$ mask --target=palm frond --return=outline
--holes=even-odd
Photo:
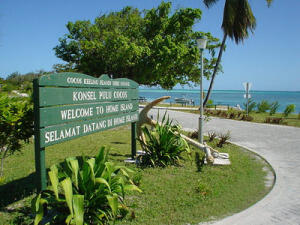
[[[207,8],[209,8],[217,2],[219,1],[217,0],[203,0],[203,2]]]
[[[249,34],[249,31],[253,32],[256,26],[256,20],[252,12],[252,10],[249,4],[248,0],[241,0],[237,1],[235,0],[227,0],[225,3],[223,18],[222,28],[224,32],[225,33],[232,39],[234,39],[237,44],[247,38]]]
[[[274,0],[266,0],[267,2],[268,7],[270,7],[273,1]]]

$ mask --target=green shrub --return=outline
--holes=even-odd
[[[283,114],[284,114],[285,117],[288,117],[291,113],[295,112],[295,108],[296,108],[295,104],[289,104],[291,105],[287,105],[285,109]]]
[[[206,107],[209,108],[214,108],[213,101],[214,100],[210,99],[207,101]]]
[[[145,143],[141,140],[139,140],[142,147],[145,151],[144,155],[140,156],[141,165],[146,166],[151,166],[155,167],[157,166],[164,167],[168,165],[177,165],[181,159],[181,155],[184,151],[190,153],[189,147],[186,141],[181,137],[179,133],[180,129],[178,125],[173,125],[173,121],[168,118],[167,119],[165,114],[160,125],[158,122],[152,131],[146,126],[142,128],[144,134],[146,139]]]
[[[300,111],[298,114],[298,118],[300,121]]]
[[[268,114],[272,115],[276,113],[280,105],[279,105],[278,101],[276,101],[272,103],[270,107],[270,113]]]
[[[217,145],[219,147],[223,147],[224,144],[229,140],[230,140],[231,136],[230,131],[225,132],[227,133],[221,133],[217,136],[219,136],[219,141]]]
[[[3,175],[3,167],[4,161],[7,156],[11,155],[17,151],[20,151],[23,142],[29,142],[30,137],[33,135],[33,107],[29,98],[11,98],[5,93],[1,93],[0,96],[0,154],[1,162],[0,177],[4,176]]]
[[[258,104],[257,105],[257,109],[259,113],[264,113],[271,108],[271,105],[269,104],[267,100],[263,100]]]
[[[249,102],[248,107],[248,113],[252,112],[255,108],[257,106],[256,101],[255,103],[252,99],[248,99],[250,100],[247,102]],[[247,104],[247,103],[243,103],[243,105],[245,109],[246,112]]]
[[[43,192],[36,196],[32,202],[33,210],[36,215],[34,224],[38,224],[43,218],[46,208],[56,212],[52,219],[53,224],[74,224],[78,225],[87,224],[105,224],[109,221],[123,216],[128,210],[124,203],[124,199],[126,191],[141,191],[130,179],[128,173],[133,172],[124,166],[117,166],[107,160],[108,153],[103,146],[95,158],[79,157],[72,157],[68,158],[61,164],[51,166],[50,170],[48,173],[51,184],[51,189]]]
[[[211,142],[217,137],[217,133],[214,131],[210,131],[208,132],[209,142]]]

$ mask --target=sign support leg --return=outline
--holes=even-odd
[[[132,159],[135,159],[136,153],[136,122],[132,122],[134,123],[131,123],[131,155]]]
[[[35,147],[35,158],[36,176],[36,180],[37,184],[38,192],[45,190],[46,190],[47,186],[46,177],[45,158],[45,148],[40,148],[36,146]],[[37,145],[36,143],[35,145]]]

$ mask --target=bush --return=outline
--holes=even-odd
[[[255,108],[257,106],[256,102],[255,102],[251,99],[247,100],[249,101],[248,108],[248,113],[252,112]],[[246,112],[247,104],[247,103],[243,103],[243,105],[245,109]]]
[[[211,142],[217,137],[217,133],[213,131],[210,131],[208,132],[209,142]]]
[[[268,114],[272,115],[275,114],[278,109],[280,105],[279,105],[278,101],[276,101],[272,103],[270,107],[270,113]]]
[[[17,151],[20,151],[23,142],[29,142],[29,140],[33,134],[33,106],[28,98],[10,98],[5,92],[0,95],[0,154],[1,162],[0,177],[3,176],[3,166],[5,158],[9,155],[11,155]]]
[[[214,100],[210,99],[207,101],[206,107],[209,108],[214,108],[213,101]]]
[[[32,202],[33,210],[36,215],[34,224],[39,224],[43,217],[46,210],[51,209],[55,214],[51,219],[54,224],[74,224],[78,225],[85,224],[107,224],[108,220],[113,220],[124,215],[128,210],[124,203],[125,193],[128,191],[141,191],[130,179],[128,173],[133,172],[124,166],[116,166],[112,163],[107,161],[108,153],[103,146],[95,158],[79,157],[73,157],[67,158],[61,165],[53,165],[48,173],[51,184],[51,190],[44,191],[35,197]]]
[[[267,102],[269,101],[263,100],[258,104],[257,105],[257,109],[259,113],[264,113],[271,108],[271,105]]]
[[[300,121],[300,111],[298,114],[298,118]]]
[[[219,141],[217,145],[219,147],[223,147],[224,144],[229,140],[230,140],[231,136],[230,131],[225,132],[227,133],[221,133],[217,136],[219,136]]]
[[[244,114],[241,118],[241,120],[246,121],[253,121],[254,118],[252,116],[248,115],[248,116]]]
[[[141,165],[146,166],[151,166],[155,167],[157,166],[164,167],[168,165],[177,165],[181,159],[181,155],[184,151],[190,153],[189,147],[186,141],[181,137],[179,133],[180,129],[178,125],[172,125],[173,122],[167,118],[165,113],[161,124],[157,123],[153,131],[149,130],[146,126],[142,128],[144,134],[146,139],[145,143],[141,140],[139,140],[142,147],[146,154],[140,156]]]
[[[196,130],[192,132],[189,132],[188,136],[193,139],[197,139],[198,137],[198,130]]]
[[[295,108],[296,108],[295,104],[289,104],[291,105],[287,105],[285,109],[283,114],[284,114],[285,117],[288,117],[291,113],[295,112]]]
[[[265,123],[269,123],[280,124],[283,122],[283,118],[272,118],[268,117],[265,119]]]

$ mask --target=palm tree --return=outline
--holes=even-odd
[[[256,26],[256,20],[253,14],[248,0],[225,0],[225,4],[223,14],[222,29],[224,34],[221,46],[219,52],[217,60],[212,76],[209,88],[205,99],[203,104],[205,105],[210,97],[211,92],[213,85],[215,77],[217,73],[224,49],[227,36],[232,39],[238,44],[246,39],[249,35],[249,31],[253,32]],[[220,0],[202,0],[208,9],[209,8]],[[266,0],[268,8],[274,0]]]

